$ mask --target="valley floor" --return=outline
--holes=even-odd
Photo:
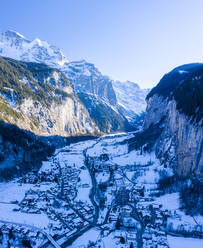
[[[161,195],[157,184],[163,172],[169,175],[174,174],[171,170],[163,167],[155,156],[154,152],[146,153],[139,151],[128,152],[128,146],[126,140],[133,137],[133,133],[125,134],[107,136],[94,140],[76,143],[58,150],[48,161],[43,162],[43,166],[38,173],[32,172],[21,178],[9,183],[0,184],[0,248],[11,247],[32,247],[47,248],[56,247],[85,248],[89,247],[102,248],[130,248],[134,247],[143,248],[183,248],[191,247],[198,248],[203,247],[203,217],[186,215],[180,208],[178,191],[170,194]]]

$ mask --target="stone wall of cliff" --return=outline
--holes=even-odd
[[[155,94],[147,100],[147,110],[145,120],[143,126],[144,129],[148,129],[151,125],[158,124],[164,118],[162,125],[163,130],[156,144],[156,153],[159,158],[167,165],[173,167],[178,176],[182,177],[182,178],[194,176],[195,177],[200,177],[203,172],[203,128],[200,123],[192,123],[189,117],[177,110],[176,101],[173,99],[165,98],[157,94]]]

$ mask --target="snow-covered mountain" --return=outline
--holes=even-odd
[[[7,31],[4,33],[0,34],[0,55],[27,62],[33,62],[44,63],[52,67],[57,68],[63,71],[74,86],[75,89],[81,100],[88,110],[91,117],[97,124],[102,131],[107,132],[112,132],[124,130],[130,130],[129,122],[133,123],[136,119],[138,115],[144,111],[146,105],[144,101],[147,91],[139,89],[129,82],[124,84],[117,81],[115,82],[107,76],[102,75],[100,71],[93,64],[86,61],[85,60],[69,62],[60,49],[47,43],[48,42],[37,39],[30,41],[20,34],[14,31]],[[125,91],[127,89],[130,94],[126,100]],[[108,118],[112,116],[115,118]]]
[[[7,58],[0,58],[0,119],[7,123],[14,124],[22,129],[31,131],[38,135],[48,136],[49,135],[58,135],[66,137],[66,136],[93,133],[98,130],[95,124],[90,117],[88,112],[75,93],[72,85],[68,80],[64,73],[56,69],[50,67],[44,64],[23,62]]]
[[[68,60],[63,54],[61,50],[56,47],[49,44],[45,41],[42,41],[38,39],[33,39],[35,40],[31,41],[27,39],[22,35],[14,31],[9,30],[5,32],[0,34],[0,55],[3,56],[8,57],[27,62],[30,62],[45,63],[50,66],[59,68],[57,67],[63,66],[65,62],[68,62]]]
[[[80,61],[65,63],[62,70],[63,70],[71,82],[73,83],[74,87],[79,94],[83,93],[84,94],[89,95],[89,97],[96,96],[97,100],[111,108],[116,111],[123,113],[129,122],[131,124],[136,126],[139,117],[142,116],[146,109],[146,103],[145,99],[147,94],[149,93],[149,89],[141,89],[138,85],[134,83],[129,81],[123,82],[113,80],[109,77],[101,74],[101,73],[95,66],[95,65],[84,60]]]
[[[100,130],[106,133],[120,131],[128,131],[133,129],[128,122],[124,113],[120,108],[118,104],[115,92],[113,88],[113,80],[106,76],[102,75],[100,71],[93,64],[83,60],[81,61],[77,61],[65,63],[62,69],[69,79],[72,82],[77,93],[83,103],[88,110],[91,117],[95,122],[98,126]]]
[[[111,79],[107,76],[102,75],[100,71],[95,67],[95,65],[84,60],[80,60],[82,61],[74,61],[69,63],[65,63],[62,70],[67,75],[69,79],[73,84],[76,91],[82,93],[80,92],[85,93],[92,94],[97,96],[104,101],[112,106],[116,106],[117,102],[116,97],[114,90],[112,86],[113,80]]]
[[[115,91],[117,99],[117,101],[122,110],[129,121],[132,122],[136,119],[136,117],[141,115],[146,109],[146,103],[145,99],[147,94],[149,93],[149,89],[141,89],[138,84],[129,81],[123,82],[117,81],[113,81],[113,87]]]

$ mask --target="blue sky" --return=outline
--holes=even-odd
[[[27,37],[28,39],[39,38],[57,46],[61,48],[70,60],[78,60],[83,58],[90,62],[93,62],[99,69],[103,73],[121,81],[130,80],[139,84],[142,88],[151,87],[157,84],[161,77],[176,66],[187,63],[196,62],[203,62],[203,0],[7,0],[1,2],[0,31],[5,31],[9,29],[15,30]]]

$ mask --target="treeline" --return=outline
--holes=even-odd
[[[161,125],[161,124],[163,120],[161,120],[160,123],[153,125],[151,125],[148,129],[144,130],[141,131],[134,134],[134,137],[127,140],[129,152],[133,150],[140,150],[142,154],[142,152],[144,152],[152,150],[152,149],[160,135],[161,135],[163,129]],[[124,142],[126,142],[125,140]]]
[[[197,72],[193,74],[182,84],[174,91],[174,97],[177,103],[177,109],[178,109],[183,113],[190,117],[192,122],[197,122],[202,121],[200,124],[203,126],[203,69],[202,69]]]
[[[54,152],[55,148],[52,144],[45,142],[39,137],[30,132],[21,129],[14,125],[4,123],[4,122],[0,121],[0,135],[1,139],[0,146],[0,179],[8,180],[13,178],[14,176],[18,176],[23,174],[31,170],[35,169],[39,169],[41,165],[41,161],[45,160],[49,156]]]

